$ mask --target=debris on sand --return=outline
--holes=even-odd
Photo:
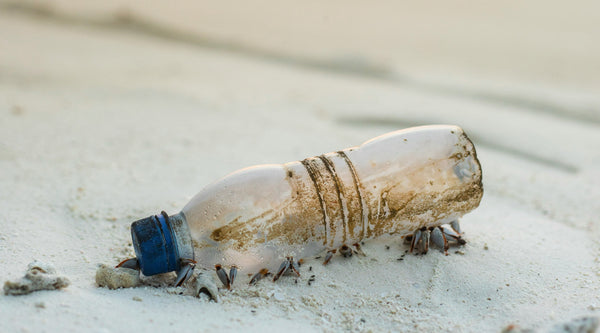
[[[206,274],[199,273],[197,276],[193,285],[194,291],[194,296],[199,297],[207,296],[211,301],[220,302],[218,289],[213,279],[212,279]]]
[[[139,271],[133,269],[121,267],[116,268],[108,265],[100,264],[96,272],[96,284],[100,287],[105,287],[110,289],[127,288],[131,288],[140,285],[140,276]]]
[[[70,283],[69,279],[63,276],[57,275],[55,269],[52,265],[38,261],[30,263],[24,277],[16,281],[6,281],[3,288],[5,295],[23,295],[31,293],[35,291],[44,290],[55,290],[67,287]]]
[[[554,326],[550,331],[552,333],[593,333],[597,331],[599,324],[598,318],[594,317],[581,317],[559,325]]]

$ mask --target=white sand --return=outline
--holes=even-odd
[[[600,99],[592,94],[573,94],[558,88],[519,90],[570,112],[538,110],[514,103],[481,99],[471,95],[296,68],[136,34],[43,20],[0,11],[0,248],[0,281],[18,279],[33,259],[51,263],[72,282],[62,291],[43,291],[20,297],[0,296],[0,332],[127,331],[131,329],[157,331],[337,331],[341,330],[406,331],[498,331],[510,324],[545,331],[556,324],[583,316],[597,316],[600,310],[598,246],[600,205]],[[115,263],[132,255],[128,225],[134,220],[165,210],[175,214],[201,187],[233,170],[253,164],[285,162],[350,146],[393,129],[423,123],[452,123],[460,125],[474,138],[483,168],[485,193],[481,206],[461,221],[469,244],[447,257],[435,250],[426,256],[406,256],[403,261],[396,261],[406,248],[395,237],[365,243],[367,257],[337,258],[327,267],[309,258],[296,285],[294,277],[246,288],[247,277],[240,277],[233,292],[223,292],[220,304],[184,295],[177,289],[148,287],[114,290],[95,287],[94,278],[98,263]],[[455,81],[453,85],[464,91],[494,86],[494,91],[510,95],[517,85]],[[315,282],[308,286],[309,275],[315,274]]]

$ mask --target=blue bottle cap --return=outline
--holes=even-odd
[[[179,257],[176,240],[174,238],[174,234],[169,224],[169,217],[164,211],[163,213],[133,222],[131,228],[133,245],[142,273],[147,276],[174,271],[179,269]]]

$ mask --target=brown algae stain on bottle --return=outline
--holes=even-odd
[[[239,215],[212,231],[210,238],[217,242],[227,242],[241,252],[257,243],[300,245],[313,241],[321,242],[325,248],[333,248],[390,233],[405,234],[411,233],[420,228],[438,225],[449,222],[469,212],[478,206],[483,194],[481,170],[473,144],[461,130],[452,153],[438,158],[424,158],[422,163],[409,163],[399,172],[398,165],[370,162],[370,166],[377,168],[378,174],[369,174],[368,170],[357,170],[349,155],[354,150],[348,149],[284,164],[285,178],[291,190],[290,198],[244,221]],[[427,156],[427,150],[416,153]],[[361,179],[361,174],[368,174],[367,179]],[[411,143],[404,138],[405,145]]]

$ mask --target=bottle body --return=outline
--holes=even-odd
[[[237,171],[204,188],[181,210],[190,228],[198,264],[209,267],[215,264],[235,265],[242,271],[252,271],[278,264],[286,255],[300,258],[314,255],[326,249],[334,249],[385,234],[409,234],[423,227],[437,226],[455,220],[478,206],[482,196],[481,170],[473,144],[459,127],[441,125],[420,127],[389,133],[366,142],[360,146],[284,164],[255,166]]]

